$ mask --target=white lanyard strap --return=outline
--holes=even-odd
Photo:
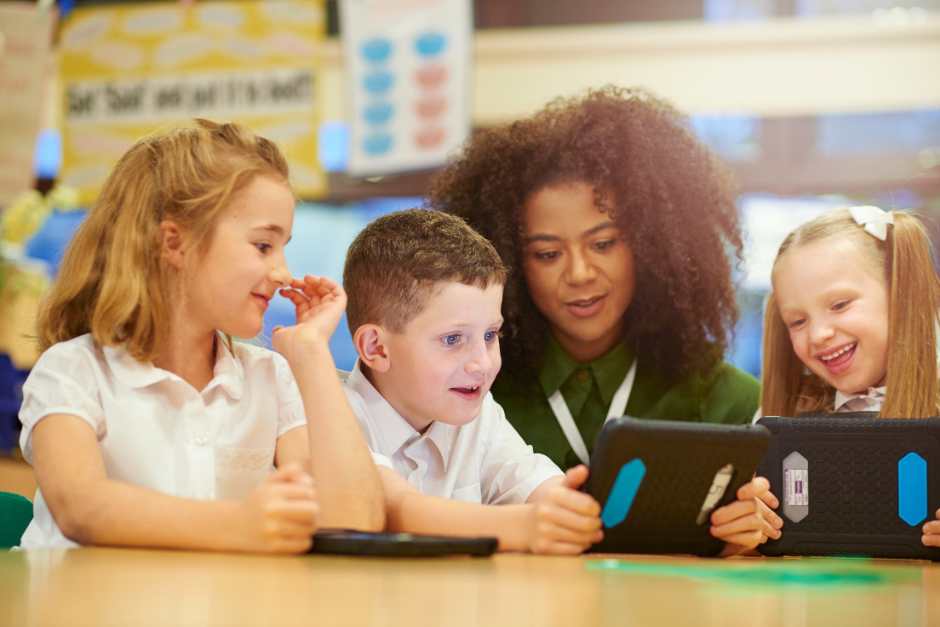
[[[583,439],[559,389],[547,400],[570,445],[580,460],[585,464],[589,464],[589,455]],[[636,372],[637,362],[635,358],[625,378],[613,397],[605,423],[613,419],[623,416],[632,390]]]

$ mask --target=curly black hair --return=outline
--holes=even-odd
[[[431,183],[427,205],[460,216],[493,243],[511,273],[504,294],[503,372],[523,380],[535,380],[549,324],[531,300],[522,268],[525,255],[522,218],[525,199],[545,189],[576,182],[592,183],[596,191],[598,209],[608,211],[623,231],[635,256],[636,292],[624,318],[624,337],[637,352],[651,358],[658,373],[674,381],[693,370],[706,372],[722,358],[738,315],[730,263],[742,260],[742,240],[736,214],[736,185],[728,167],[696,137],[686,117],[666,102],[641,89],[624,89],[609,85],[577,98],[556,100],[530,118],[476,132]]]

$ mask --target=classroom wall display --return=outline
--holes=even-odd
[[[113,164],[137,138],[167,129],[188,118],[201,117],[244,123],[281,146],[289,160],[296,193],[312,199],[327,193],[327,178],[317,162],[317,137],[322,43],[325,36],[325,0],[242,0],[183,4],[175,2],[77,8],[64,23],[60,39],[60,67],[64,117],[63,132],[63,169],[60,181],[80,190],[82,203],[92,203]]]
[[[0,207],[10,204],[19,194],[33,186],[33,154],[40,117],[44,71],[51,44],[56,15],[55,9],[39,9],[34,2],[1,2],[0,7]]]
[[[472,36],[472,8],[470,0],[424,0],[413,2],[398,0],[340,0],[341,31],[349,94],[348,110],[351,132],[350,160],[347,172],[356,177],[435,168],[443,164],[448,154],[463,143],[470,131],[469,98],[469,77]]]

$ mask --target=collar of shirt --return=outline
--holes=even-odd
[[[143,363],[131,356],[123,345],[119,347],[103,346],[103,352],[107,363],[117,380],[127,387],[135,389],[150,386],[166,379],[173,381],[183,381],[180,377],[173,373],[154,366],[151,362]],[[243,393],[243,368],[229,349],[226,341],[220,336],[217,343],[219,348],[213,378],[203,391],[207,392],[218,386],[223,388],[233,400],[241,400]]]
[[[346,379],[346,384],[361,396],[372,415],[374,424],[388,451],[397,452],[425,439],[432,441],[442,456],[445,473],[448,469],[451,450],[456,441],[459,427],[435,421],[429,427],[423,434],[414,429],[375,388],[362,372],[361,360],[357,359],[355,366]]]
[[[634,352],[626,342],[619,343],[608,353],[594,361],[587,364],[579,364],[563,349],[552,333],[548,333],[548,338],[538,378],[546,397],[553,395],[575,371],[581,369],[590,369],[593,373],[603,401],[609,405],[624,379],[633,362]]]
[[[885,396],[886,387],[869,387],[866,393],[847,395],[837,390],[835,396],[835,404],[834,411],[838,411],[848,402],[857,398],[867,398],[872,400],[879,407],[883,404]]]

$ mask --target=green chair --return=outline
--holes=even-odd
[[[0,549],[7,549],[19,545],[22,536],[33,517],[33,505],[30,500],[20,495],[6,492],[0,492]]]

